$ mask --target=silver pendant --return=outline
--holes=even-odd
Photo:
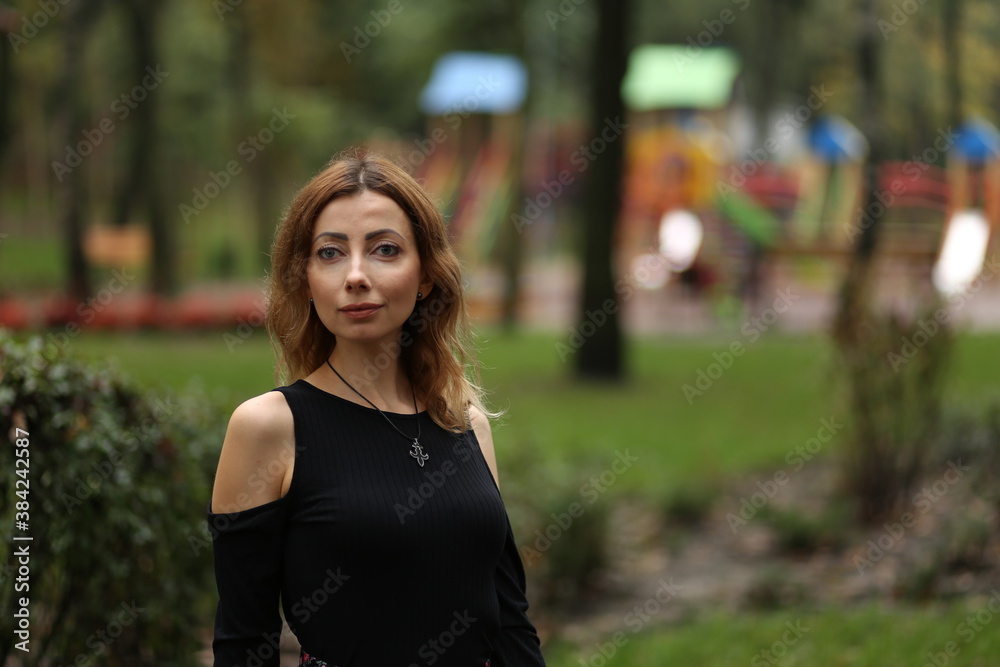
[[[417,438],[413,438],[413,445],[410,452],[410,456],[414,458],[422,468],[424,465],[425,461],[429,459],[429,455],[424,452],[421,445],[419,443]]]

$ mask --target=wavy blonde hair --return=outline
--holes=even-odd
[[[389,197],[407,214],[416,239],[422,269],[434,285],[404,325],[396,351],[403,369],[433,420],[448,431],[460,432],[470,429],[470,405],[490,417],[497,415],[485,410],[477,363],[472,352],[470,323],[458,258],[452,249],[441,213],[423,188],[402,168],[378,154],[357,150],[337,156],[296,194],[276,231],[271,250],[271,272],[268,277],[266,325],[276,356],[275,381],[284,385],[306,376],[326,362],[336,345],[336,337],[326,328],[309,302],[306,271],[314,222],[326,205],[334,199],[370,190]],[[466,374],[470,370],[476,382]]]

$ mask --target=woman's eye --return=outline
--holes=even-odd
[[[381,256],[388,257],[397,255],[399,252],[399,248],[394,245],[389,243],[385,243],[380,245],[375,248],[375,253]]]
[[[337,248],[331,246],[327,246],[319,249],[315,254],[321,259],[333,259],[339,251]]]

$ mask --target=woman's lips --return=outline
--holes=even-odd
[[[339,310],[346,316],[353,319],[364,319],[373,315],[373,314],[382,307],[376,304],[360,304],[342,308]]]

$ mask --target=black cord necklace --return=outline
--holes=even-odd
[[[330,363],[328,358],[326,362],[331,369],[344,384],[380,413],[392,427],[403,437],[413,443],[409,455],[415,459],[419,466],[423,467],[426,461],[430,456],[424,452],[418,440],[421,434],[421,427],[416,405],[415,394],[411,385],[411,393],[413,393],[414,415],[417,421],[418,431],[416,437],[411,437],[407,435],[402,431],[391,421],[387,415],[343,378]]]

